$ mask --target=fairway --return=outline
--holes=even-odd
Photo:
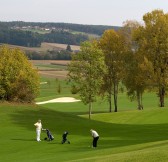
[[[125,93],[119,93],[118,100],[118,108],[119,112],[115,113],[109,113],[107,101],[100,99],[95,103],[93,105],[91,120],[88,119],[88,106],[83,104],[81,101],[75,102],[51,102],[39,105],[31,104],[0,103],[0,112],[1,116],[0,121],[0,125],[1,129],[0,134],[0,161],[5,162],[46,162],[50,161],[55,162],[167,162],[168,157],[167,153],[168,145],[168,107],[162,108],[157,107],[157,96],[153,93],[148,93],[144,94],[144,111],[138,111],[136,102],[130,102]],[[78,95],[72,95],[70,92],[70,87],[65,80],[61,80],[49,78],[41,78],[41,83],[46,83],[40,85],[40,95],[36,98],[36,102],[41,102],[49,100],[54,100],[62,98],[66,99],[73,98],[77,100],[80,99]],[[38,119],[42,119],[43,128],[49,129],[54,137],[54,140],[50,142],[43,140],[47,136],[45,131],[42,131],[41,136],[41,142],[36,142],[36,134],[34,124]],[[92,142],[92,138],[90,133],[90,129],[94,129],[98,131],[100,138],[96,149],[91,148]],[[72,144],[61,144],[63,131],[69,131],[68,139]],[[62,88],[61,93],[56,92],[59,83]],[[165,105],[167,105],[168,101],[166,98]]]
[[[165,161],[168,157],[167,153],[168,145],[168,122],[167,118],[168,114],[168,109],[161,109],[141,111],[134,110],[132,111],[126,111],[117,113],[101,113],[92,115],[92,120],[89,120],[87,115],[78,116],[82,113],[78,107],[81,103],[75,102],[77,103],[60,103],[46,104],[42,106],[30,105],[22,105],[0,104],[0,115],[1,113],[0,124],[1,128],[0,139],[1,150],[0,151],[0,161],[11,162],[15,161],[19,162],[40,161],[77,161],[88,161],[102,162],[106,161],[113,162],[127,162],[125,161],[134,162],[144,161],[148,162],[159,161]],[[36,119],[42,119],[43,128],[49,128],[55,138],[54,141],[48,142],[43,140],[46,136],[46,132],[42,132],[41,138],[42,142],[36,142],[35,137],[35,129],[33,124],[38,120]],[[92,140],[89,130],[92,128],[96,129],[100,133],[100,138],[97,149],[93,149],[90,147]],[[61,144],[62,134],[65,130],[69,131],[68,139],[71,141],[71,144]],[[82,108],[86,110],[86,106]]]

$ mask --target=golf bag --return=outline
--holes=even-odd
[[[50,141],[54,140],[54,136],[52,136],[51,132],[47,129],[43,129],[46,131],[47,135],[47,138],[46,136],[45,140],[49,140]]]
[[[69,132],[65,131],[62,136],[62,142],[60,143],[64,144],[66,141],[69,145],[70,143],[70,142],[67,138],[68,133]]]

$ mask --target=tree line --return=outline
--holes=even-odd
[[[60,29],[64,30],[65,29],[73,31],[83,32],[86,33],[95,34],[101,36],[105,30],[110,29],[118,30],[121,27],[117,26],[113,26],[101,25],[85,25],[81,24],[65,23],[49,23],[35,22],[31,22],[17,21],[13,21],[11,22],[0,22],[0,27],[2,27],[8,29],[12,28],[13,27],[19,27],[28,26],[37,27],[37,26],[41,28],[53,28]]]
[[[49,50],[45,52],[39,52],[41,53],[34,51],[26,51],[25,53],[28,58],[28,59],[33,60],[71,60],[71,56],[73,55],[73,52],[66,50],[59,50],[61,51],[55,50]]]
[[[126,21],[121,29],[117,31],[111,29],[105,31],[99,40],[84,42],[81,46],[81,51],[72,57],[72,61],[68,66],[69,73],[68,74],[68,79],[72,84],[73,92],[79,92],[82,102],[89,105],[89,119],[91,115],[92,103],[96,101],[97,96],[107,97],[109,105],[109,112],[112,112],[112,103],[114,103],[114,112],[118,112],[118,100],[119,84],[121,83],[127,88],[127,94],[132,100],[136,98],[137,104],[137,108],[142,111],[143,107],[143,95],[146,90],[151,90],[156,92],[159,99],[159,106],[164,108],[166,92],[168,87],[168,14],[164,14],[163,10],[155,10],[150,13],[145,14],[143,17],[144,24],[141,24],[136,21]]]
[[[105,30],[113,28],[117,30],[119,27],[108,26],[94,25],[84,25],[78,24],[58,23],[37,23],[29,22],[16,21],[12,22],[0,22],[0,43],[10,44],[23,46],[30,47],[38,47],[40,46],[42,42],[55,43],[67,44],[80,45],[80,43],[89,39],[88,35],[84,33],[87,33],[92,34],[101,35]],[[34,32],[30,30],[23,30],[23,27],[29,28],[46,29],[50,29],[50,32],[42,34],[38,32]],[[73,34],[72,31],[82,32]]]
[[[42,34],[36,33],[29,31],[16,30],[12,29],[8,30],[5,29],[1,30],[0,31],[0,43],[7,44],[17,45],[21,46],[30,47],[40,47],[42,42],[55,43],[66,44],[70,44],[79,45],[80,43],[89,39],[88,36],[81,34],[72,34],[68,32],[64,31],[54,31],[50,33]]]

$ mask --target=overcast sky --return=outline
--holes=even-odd
[[[127,20],[136,20],[142,23],[142,18],[145,13],[150,12],[155,9],[162,9],[166,13],[168,13],[168,0],[0,0],[0,21],[15,21],[38,22],[58,22],[71,23],[84,24],[99,25],[103,25],[122,26],[122,23]]]

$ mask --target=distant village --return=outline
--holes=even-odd
[[[54,27],[47,27],[33,26],[21,26],[23,27],[18,26],[15,26],[11,27],[11,29],[20,30],[27,30],[25,31],[30,30],[37,30],[47,32],[56,31],[60,31],[69,32],[69,29],[58,28]]]

